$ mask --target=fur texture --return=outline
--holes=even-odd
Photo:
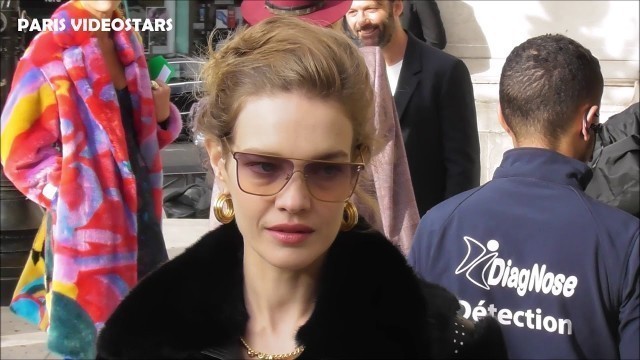
[[[36,239],[31,256],[25,267],[11,304],[11,310],[31,322],[36,322],[48,332],[48,349],[66,357],[77,358],[94,358],[97,332],[123,297],[137,282],[138,253],[145,253],[145,247],[138,247],[136,215],[138,211],[137,189],[120,113],[121,109],[111,77],[97,38],[89,31],[74,31],[70,21],[94,18],[78,1],[70,1],[61,5],[52,16],[53,21],[66,22],[66,27],[42,32],[33,39],[17,66],[13,79],[13,83],[1,116],[1,138],[0,155],[4,173],[23,194],[47,210],[50,221],[43,222],[42,230],[46,232],[46,245],[42,237]],[[116,54],[124,69],[127,87],[133,102],[132,118],[140,153],[149,173],[149,188],[145,190],[151,195],[156,219],[162,219],[162,167],[160,151],[177,137],[182,127],[181,116],[176,107],[171,105],[171,116],[164,127],[157,124],[148,70],[142,46],[134,31],[112,31]]]
[[[455,297],[442,288],[431,284],[425,284],[418,279],[400,252],[383,236],[361,223],[354,230],[340,233],[328,252],[319,285],[319,291],[315,309],[308,322],[299,329],[296,339],[307,347],[299,358],[428,358],[448,356],[450,339],[444,344],[442,334],[448,334],[459,306]],[[121,304],[101,332],[98,343],[99,358],[155,358],[234,357],[232,348],[239,352],[239,338],[244,332],[248,317],[244,304],[243,291],[242,258],[243,241],[234,222],[210,232],[183,253],[144,279]]]

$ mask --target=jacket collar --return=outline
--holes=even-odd
[[[421,46],[426,46],[426,44],[422,42],[410,33],[405,31],[408,37],[407,44],[403,60],[402,68],[400,73],[396,90],[394,97],[399,119],[402,121],[403,114],[410,99],[419,81],[419,77],[418,74],[422,71]]]
[[[592,172],[588,165],[578,160],[573,159],[551,150],[539,148],[516,148],[505,152],[501,163],[494,173],[493,179],[515,177],[525,177],[570,186],[583,191],[592,178]]]
[[[64,23],[64,26],[57,26],[53,32],[53,39],[61,48],[68,48],[83,45],[92,39],[92,32],[82,26],[76,30],[72,25],[72,21],[78,23],[86,20],[95,18],[91,13],[84,8],[81,1],[76,1],[72,0],[65,3],[56,9],[51,18],[59,24]],[[126,52],[119,54],[125,66],[135,60],[134,54],[126,54]],[[117,37],[118,34],[135,34],[131,31],[121,31],[115,32],[116,36],[115,41],[120,43],[125,42],[130,45],[125,36],[119,39]],[[118,16],[119,12],[114,12],[113,18]],[[120,45],[119,50],[123,49]]]
[[[98,343],[99,353],[128,357],[180,357],[207,349],[218,351],[239,343],[238,339],[244,332],[248,317],[244,304],[242,265],[243,241],[235,223],[229,223],[207,234],[193,246],[146,278],[131,292],[108,321]],[[426,340],[426,302],[419,281],[401,253],[379,233],[368,230],[361,224],[353,230],[340,233],[328,251],[320,280],[318,296],[314,311],[307,323],[300,328],[296,339],[306,347],[303,357],[371,357],[426,356],[430,346]]]
[[[46,71],[54,68],[45,66],[52,56],[61,57],[60,60],[82,101],[86,105],[91,117],[101,125],[109,137],[116,161],[128,161],[128,152],[121,120],[120,110],[114,86],[96,39],[90,31],[74,31],[72,21],[95,18],[82,6],[81,1],[69,1],[58,8],[51,17],[60,23],[64,20],[65,27],[60,26],[51,34],[53,41],[59,48],[52,54],[32,54],[36,61]],[[113,39],[118,57],[124,67],[127,84],[134,106],[133,115],[138,137],[142,138],[147,135],[139,128],[146,124],[154,124],[154,112],[149,75],[143,50],[133,31],[113,31]],[[122,167],[123,171],[128,172],[127,167]],[[57,74],[51,74],[52,78]]]

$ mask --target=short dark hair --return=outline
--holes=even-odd
[[[595,105],[599,104],[604,84],[599,62],[590,51],[574,40],[559,34],[548,34],[529,39],[512,50],[506,60],[501,74],[499,90],[499,99],[504,120],[518,140],[530,136],[540,136],[551,145],[555,145],[571,124],[570,119],[574,117],[579,108],[590,101]]]

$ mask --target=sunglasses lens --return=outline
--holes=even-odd
[[[250,194],[264,196],[275,195],[284,188],[294,172],[294,164],[290,159],[269,156],[235,152],[234,156],[237,164],[237,181],[241,190]],[[345,201],[353,192],[358,179],[359,172],[363,166],[358,164],[313,161],[306,164],[303,171],[307,187],[312,196],[319,200],[331,202],[338,202]]]
[[[237,163],[237,179],[240,189],[251,194],[268,196],[278,193],[284,186],[293,170],[293,163],[288,160],[275,157],[241,153],[236,153],[235,156]]]
[[[344,201],[350,196],[354,189],[358,178],[358,165],[350,164],[315,162],[311,162],[305,166],[305,174],[309,190],[316,199],[333,202]]]

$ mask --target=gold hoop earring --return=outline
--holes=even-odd
[[[349,199],[345,203],[344,211],[340,229],[342,231],[348,231],[352,229],[356,225],[358,221],[358,212],[356,208],[353,203]]]
[[[231,222],[234,218],[235,214],[232,199],[228,193],[223,193],[218,195],[213,206],[213,212],[215,217],[220,223],[225,224]]]

